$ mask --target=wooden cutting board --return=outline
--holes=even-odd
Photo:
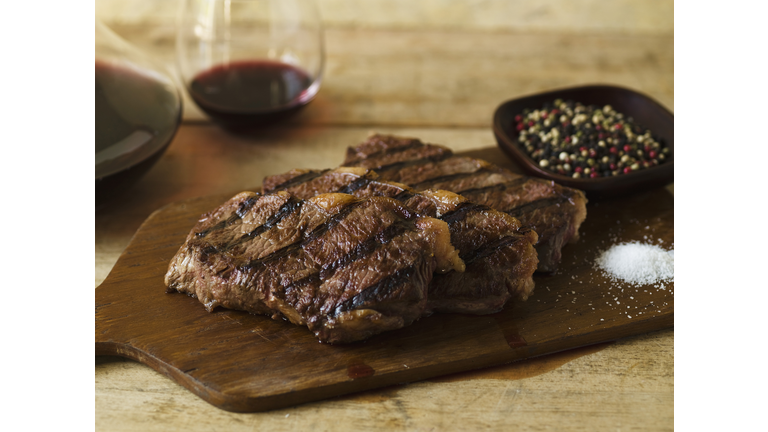
[[[96,290],[95,337],[96,355],[117,355],[137,360],[168,376],[213,405],[229,411],[248,412],[269,410],[349,393],[486,367],[674,326],[674,285],[636,287],[607,279],[593,264],[598,254],[617,242],[636,241],[659,244],[666,249],[674,248],[674,198],[665,188],[610,201],[590,202],[579,242],[565,247],[562,267],[553,275],[535,275],[536,289],[529,301],[510,304],[500,313],[483,316],[448,314],[424,318],[409,327],[373,337],[367,341],[344,346],[321,345],[306,328],[242,312],[219,309],[209,314],[198,301],[182,294],[166,294],[163,279],[168,264],[199,216],[237,193],[180,201],[157,210],[143,223],[105,281]],[[499,151],[474,156],[496,157]]]

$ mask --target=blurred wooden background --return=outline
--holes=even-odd
[[[503,99],[560,87],[592,83],[616,84],[643,91],[673,111],[673,72],[673,1],[665,0],[548,0],[535,2],[511,0],[369,0],[363,1],[319,0],[318,4],[325,24],[327,57],[325,76],[318,102],[322,109],[308,110],[299,121],[303,124],[388,125],[449,125],[455,127],[481,127],[489,124],[490,114]],[[123,37],[162,61],[174,72],[175,17],[178,6],[177,0],[97,0],[96,16]],[[205,118],[187,98],[185,119],[201,121]]]

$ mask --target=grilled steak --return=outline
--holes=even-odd
[[[433,277],[429,288],[427,312],[454,312],[478,314],[492,313],[501,310],[509,298],[527,299],[534,287],[532,276],[537,264],[536,253],[532,245],[536,242],[537,234],[529,229],[523,230],[515,218],[482,205],[473,204],[463,197],[447,191],[426,191],[420,193],[403,184],[380,180],[374,171],[361,168],[340,168],[332,170],[293,170],[287,173],[264,178],[263,187],[265,192],[286,190],[300,198],[309,198],[321,193],[338,192],[352,194],[358,197],[385,196],[396,199],[423,216],[436,217],[446,222],[450,228],[452,244],[457,248],[466,265],[466,272],[453,271]]]
[[[263,195],[245,191],[201,217],[171,262],[165,278],[168,292],[179,291],[198,298],[210,312],[217,306],[268,315],[275,319],[285,318],[298,325],[306,325],[322,342],[343,343],[361,340],[378,333],[408,325],[424,314],[428,286],[434,274],[464,267],[450,241],[450,233],[445,223],[433,218],[421,217],[395,200],[382,197],[360,199],[344,194],[323,194],[303,201],[285,191]]]
[[[538,235],[537,249],[539,262],[537,270],[547,272],[556,270],[561,260],[561,249],[567,243],[577,240],[579,227],[586,217],[586,198],[582,191],[561,186],[553,182],[519,175],[482,160],[457,156],[445,147],[424,143],[417,139],[405,138],[382,135],[373,135],[355,148],[349,148],[343,165],[375,169],[382,179],[408,184],[416,190],[435,189],[446,189],[460,194],[473,202],[489,206],[519,219],[521,223],[534,229]]]

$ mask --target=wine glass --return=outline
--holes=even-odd
[[[180,124],[182,112],[182,102],[181,95],[164,67],[121,38],[97,19],[95,26],[95,192],[96,209],[100,208],[132,185],[158,160],[170,143]]]
[[[320,87],[324,65],[324,45],[322,25],[315,0],[182,0],[180,9],[177,38],[177,63],[181,78],[192,99],[213,121],[230,130],[245,131],[273,124],[298,111],[315,97]]]

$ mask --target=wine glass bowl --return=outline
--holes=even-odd
[[[149,170],[165,151],[175,134],[181,121],[182,107],[181,96],[172,79],[162,67],[136,48],[121,38],[102,23],[96,21],[95,36],[95,203],[97,209],[121,194]]]
[[[243,131],[274,124],[297,112],[314,98],[320,87],[324,65],[324,46],[322,26],[314,0],[183,0],[180,8],[177,38],[177,64],[181,78],[192,100],[216,123],[230,130]]]

